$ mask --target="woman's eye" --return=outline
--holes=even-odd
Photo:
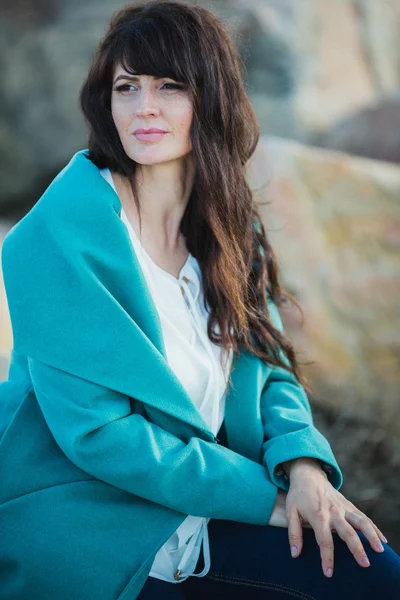
[[[183,85],[170,82],[168,82],[163,84],[163,88],[165,88],[168,90],[174,89],[179,90],[183,90],[184,86]],[[133,87],[133,84],[123,84],[114,89],[119,92],[129,91],[131,90],[127,89]]]
[[[126,88],[128,88],[132,87],[132,84],[122,84],[124,85],[117,86],[115,89],[115,91],[122,92],[127,91],[131,91]]]
[[[172,86],[173,89],[184,89],[184,86],[180,84],[171,83],[167,83],[163,85],[168,86]]]

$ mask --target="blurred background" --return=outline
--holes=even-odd
[[[312,401],[316,425],[328,438],[344,473],[343,493],[378,524],[395,550],[400,552],[400,170],[400,0],[202,0],[194,3],[206,6],[226,20],[246,67],[245,84],[261,126],[261,139],[249,168],[249,178],[270,239],[279,257],[283,286],[299,300],[305,319],[291,306],[281,308],[283,320],[315,391]],[[87,147],[86,128],[78,106],[78,95],[94,51],[113,12],[128,2],[103,0],[2,0],[0,18],[0,64],[1,68],[0,119],[0,244],[9,228],[31,209],[48,185],[76,151]],[[3,281],[0,277],[0,380],[7,379],[12,333]]]

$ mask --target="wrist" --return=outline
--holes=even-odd
[[[294,459],[281,463],[277,468],[281,467],[284,472],[288,477],[292,477],[298,473],[303,473],[309,471],[313,471],[317,470],[319,472],[324,473],[327,478],[328,476],[326,471],[323,467],[321,461],[317,459],[306,457],[299,457],[301,458]]]

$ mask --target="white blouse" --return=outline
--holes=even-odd
[[[213,434],[217,435],[224,417],[227,382],[232,363],[233,352],[231,348],[227,361],[224,349],[211,342],[207,334],[208,308],[204,308],[201,271],[197,260],[190,253],[177,278],[157,265],[146,252],[122,208],[120,218],[126,226],[136,255],[141,267],[160,318],[168,363],[201,413]],[[156,555],[150,571],[149,576],[175,583],[183,581],[190,576],[202,577],[208,573],[210,566],[210,558],[208,532],[208,518],[189,515],[159,550]],[[199,573],[194,573],[202,544],[205,568]],[[117,193],[110,169],[100,169],[101,174]]]

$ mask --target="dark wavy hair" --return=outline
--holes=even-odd
[[[86,79],[80,91],[80,104],[89,128],[88,147],[91,161],[100,169],[106,167],[127,177],[139,215],[140,211],[135,174],[137,164],[125,153],[112,117],[111,108],[111,92],[115,67],[119,64],[129,73],[167,77],[186,84],[193,102],[193,116],[191,127],[192,152],[196,167],[192,191],[180,226],[189,251],[198,261],[202,274],[205,300],[209,306],[208,335],[211,341],[227,349],[233,347],[235,360],[240,356],[239,346],[267,363],[291,371],[308,392],[309,384],[300,370],[293,344],[272,323],[267,303],[268,294],[278,307],[282,302],[291,301],[302,311],[296,300],[281,288],[277,258],[269,242],[251,190],[246,180],[246,165],[254,151],[260,135],[258,122],[245,89],[242,76],[244,65],[224,22],[212,12],[202,7],[168,0],[133,2],[113,14],[104,37],[97,47]],[[214,331],[216,323],[219,327],[219,334]]]

